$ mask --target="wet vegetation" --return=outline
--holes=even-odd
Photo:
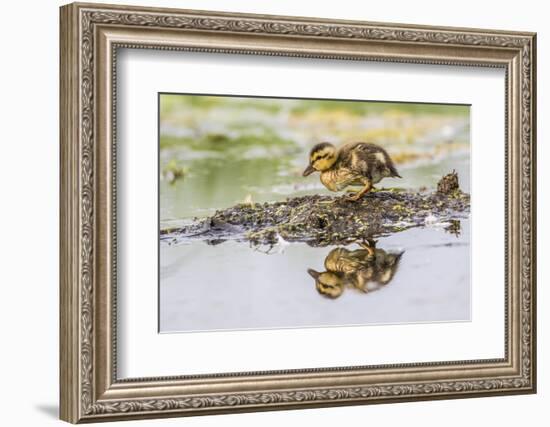
[[[220,210],[210,217],[198,219],[183,227],[161,230],[162,239],[176,241],[180,238],[203,240],[213,245],[228,240],[248,241],[254,245],[276,245],[280,239],[290,242],[305,242],[312,246],[341,245],[398,232],[437,221],[444,226],[456,230],[456,223],[451,222],[468,214],[470,197],[459,189],[457,173],[453,172],[443,177],[439,182],[437,191],[427,192],[419,192],[388,190],[370,193],[358,202],[351,202],[344,197],[309,195],[291,198],[280,202],[239,204],[230,208]]]

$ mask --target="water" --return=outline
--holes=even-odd
[[[402,252],[401,260],[392,280],[379,290],[363,293],[354,288],[346,289],[338,299],[328,299],[317,292],[314,280],[307,272],[308,267],[323,271],[324,258],[334,247],[313,248],[303,244],[290,244],[266,254],[255,250],[243,243],[227,242],[213,247],[201,242],[173,246],[161,245],[161,302],[160,331],[165,332],[233,329],[252,329],[418,322],[470,320],[469,253],[469,220],[463,220],[461,236],[456,236],[436,227],[416,228],[378,240],[377,247],[390,252]],[[351,244],[350,249],[358,248]]]
[[[335,247],[314,248],[302,243],[282,242],[273,248],[253,248],[247,243],[229,241],[211,246],[202,241],[184,239],[177,244],[160,243],[159,328],[162,333],[217,330],[287,328],[422,322],[466,321],[470,319],[470,220],[461,219],[459,235],[448,232],[438,220],[425,226],[379,238],[375,248],[381,253],[402,254],[396,265],[378,273],[391,279],[378,289],[365,292],[351,286],[346,286],[338,298],[328,298],[319,292],[308,268],[323,272],[325,258]],[[342,110],[304,114],[302,110],[293,110],[283,102],[275,108],[248,100],[238,111],[225,105],[187,103],[179,110],[161,106],[160,170],[173,161],[182,167],[183,178],[172,182],[166,178],[160,181],[160,210],[161,228],[175,226],[193,218],[211,215],[216,209],[227,208],[245,200],[257,202],[276,201],[303,194],[329,194],[319,181],[318,173],[303,179],[301,172],[307,164],[309,146],[326,136],[349,140],[356,134],[369,134],[392,154],[403,179],[384,179],[378,187],[433,188],[442,176],[454,169],[459,173],[461,189],[470,191],[469,123],[462,113],[457,115],[426,113],[423,109],[413,114],[405,107],[398,115],[394,109],[386,113],[376,104],[376,114],[365,116]],[[356,243],[345,248],[351,251],[360,249]]]
[[[338,299],[327,299],[316,290],[314,279],[307,274],[308,267],[322,272],[325,257],[335,247],[313,248],[304,243],[282,244],[267,252],[267,248],[251,248],[249,244],[230,241],[214,246],[195,240],[176,245],[160,244],[160,332],[278,328],[423,322],[465,321],[470,319],[469,254],[470,231],[468,219],[463,219],[458,237],[437,224],[413,229],[378,239],[376,247],[391,253],[403,252],[393,279],[379,290],[364,294],[356,289],[346,289]],[[183,181],[162,191],[161,206],[165,215],[174,217],[205,216],[220,208],[230,206],[244,199],[253,188],[264,189],[253,192],[256,201],[285,199],[288,195],[280,189],[288,188],[296,194],[327,192],[318,183],[318,176],[298,187],[286,182],[284,175],[277,175],[277,168],[285,168],[286,161],[267,167],[261,158],[258,162],[237,160],[229,167],[222,167],[215,161],[206,169],[201,165],[201,173],[196,176],[196,186]],[[469,177],[469,162],[467,156],[456,156],[434,164],[423,164],[401,169],[403,179],[413,188],[428,185],[450,170],[456,169],[461,177]],[[262,183],[261,176],[265,173],[282,177],[275,182]],[[461,187],[469,192],[469,180],[461,178]],[[163,223],[177,225],[179,221],[166,219]],[[224,181],[238,183],[234,186],[223,186]],[[200,174],[212,177],[208,182]],[[190,186],[196,190],[186,195]],[[348,249],[357,249],[358,245],[350,245]]]

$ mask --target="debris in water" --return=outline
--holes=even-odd
[[[193,223],[178,227],[160,231],[163,239],[168,235],[180,240],[199,239],[211,244],[218,244],[226,240],[248,241],[252,245],[276,245],[282,240],[289,242],[305,242],[312,246],[341,245],[398,232],[414,227],[424,226],[436,219],[440,222],[450,222],[468,216],[470,207],[470,195],[462,192],[458,186],[458,175],[454,171],[440,179],[436,192],[382,191],[368,194],[358,202],[350,202],[343,196],[337,197],[331,196],[309,195],[290,198],[284,201],[267,203],[242,203],[229,208],[217,211],[211,217],[196,219]]]
[[[459,190],[459,184],[457,171],[453,170],[454,171],[444,176],[438,183],[437,188],[437,192],[441,194],[451,195],[457,190]]]

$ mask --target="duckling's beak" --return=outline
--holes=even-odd
[[[320,273],[312,269],[308,269],[307,271],[309,275],[315,279],[317,279],[319,277]]]
[[[303,175],[304,177],[309,175],[315,171],[315,170],[310,163],[303,172]]]

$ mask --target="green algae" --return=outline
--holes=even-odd
[[[291,242],[305,242],[312,246],[340,245],[403,231],[410,228],[437,222],[443,224],[453,233],[460,233],[460,219],[468,215],[470,207],[470,196],[459,189],[457,173],[453,171],[439,181],[438,190],[433,192],[417,191],[380,191],[366,195],[363,199],[356,202],[349,201],[345,196],[332,196],[310,195],[295,197],[280,202],[264,203],[241,203],[229,208],[216,211],[211,217],[198,218],[192,223],[183,227],[161,230],[161,238],[178,240],[185,239],[201,239],[215,245],[226,240],[248,241],[253,245],[274,245],[281,240]]]

